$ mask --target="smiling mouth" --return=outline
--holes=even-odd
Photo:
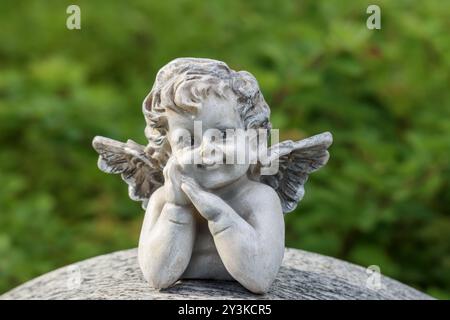
[[[200,164],[196,164],[197,168],[204,170],[212,170],[217,168],[221,165],[219,163],[213,162],[209,164],[208,163]]]

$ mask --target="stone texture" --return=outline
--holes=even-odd
[[[20,286],[2,295],[0,299],[301,299],[432,299],[431,297],[387,277],[381,276],[381,289],[375,290],[369,289],[366,285],[369,274],[365,268],[332,258],[295,249],[286,249],[284,260],[277,277],[267,294],[261,295],[252,294],[235,281],[189,280],[180,280],[171,288],[160,290],[152,289],[144,279],[138,265],[136,249],[130,249],[96,257],[64,267],[43,275]],[[77,278],[72,278],[78,273],[82,282],[77,286]]]

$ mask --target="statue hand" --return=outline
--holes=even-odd
[[[175,157],[170,157],[163,171],[165,181],[164,184],[164,189],[167,202],[182,206],[186,205],[190,203],[189,199],[181,188],[181,183],[183,175],[181,171],[181,167],[176,160]]]
[[[219,218],[222,212],[229,211],[229,206],[221,198],[216,195],[205,190],[196,182],[194,178],[187,176],[182,176],[182,180],[181,187],[185,194],[203,217],[209,221]]]

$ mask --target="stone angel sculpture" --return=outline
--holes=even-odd
[[[98,168],[107,173],[119,174],[128,185],[130,198],[142,202],[145,213],[138,246],[138,261],[144,277],[154,288],[167,288],[180,279],[207,279],[236,280],[253,293],[266,293],[278,273],[284,254],[284,213],[294,210],[304,194],[304,185],[310,173],[325,165],[329,157],[328,148],[332,142],[332,135],[327,132],[297,142],[285,141],[268,148],[265,161],[259,161],[255,147],[248,139],[236,139],[234,132],[246,133],[251,130],[270,131],[270,109],[265,101],[255,78],[249,72],[232,70],[224,63],[216,60],[195,58],[177,58],[166,65],[158,72],[153,88],[143,102],[143,111],[146,122],[145,134],[149,144],[144,146],[129,140],[125,143],[98,136],[93,139],[93,147],[99,154]],[[278,170],[270,175],[262,175],[263,169],[276,163]],[[245,153],[244,161],[236,161],[236,154]],[[207,130],[212,130],[216,133],[207,137]]]

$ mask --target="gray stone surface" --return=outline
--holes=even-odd
[[[43,275],[24,284],[2,295],[0,299],[432,299],[431,297],[387,277],[380,276],[381,290],[369,289],[367,283],[370,275],[365,268],[332,258],[295,249],[287,249],[279,274],[267,294],[261,295],[252,294],[236,282],[228,281],[196,280],[180,280],[171,288],[160,290],[152,289],[143,278],[137,262],[137,249],[130,249],[96,257],[64,267]]]

